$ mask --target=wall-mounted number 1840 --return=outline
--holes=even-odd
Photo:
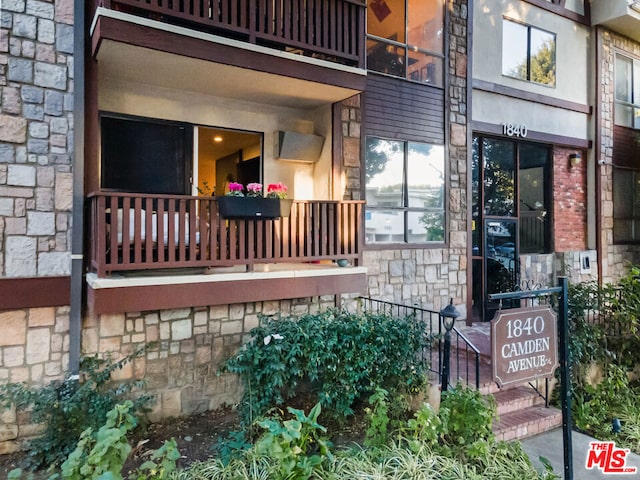
[[[513,136],[523,138],[527,137],[527,127],[523,124],[519,124],[503,123],[502,126],[503,134],[509,136]]]

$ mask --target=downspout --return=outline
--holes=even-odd
[[[84,208],[84,173],[85,83],[84,67],[85,63],[85,7],[86,1],[74,1],[74,119],[73,162],[73,189],[72,222],[71,271],[70,317],[69,332],[69,369],[72,376],[79,375],[81,347],[82,307],[84,262],[83,252]]]
[[[602,238],[602,227],[603,223],[602,216],[603,212],[602,205],[602,171],[603,161],[601,149],[602,122],[601,117],[602,88],[601,83],[602,42],[601,29],[597,25],[594,29],[595,33],[595,101],[593,116],[595,116],[594,155],[595,171],[595,200],[596,230],[597,280],[599,285],[603,285],[603,272],[604,252]]]

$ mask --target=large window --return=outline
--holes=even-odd
[[[415,243],[444,242],[445,234],[444,220],[445,176],[444,146],[368,137],[366,143],[366,239],[368,244],[385,243]]]
[[[615,76],[615,121],[616,125],[638,129],[640,129],[640,61],[636,60],[620,55],[616,55]]]
[[[444,27],[443,14],[444,2],[440,0],[373,0],[368,4],[367,15],[367,68],[374,71],[419,82],[441,86],[443,82],[443,49]]]
[[[526,25],[503,19],[502,68],[503,75],[550,86],[555,86],[556,78],[556,39],[554,34]]]

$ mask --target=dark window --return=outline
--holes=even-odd
[[[101,119],[102,150],[101,159],[101,187],[124,192],[164,194],[190,194],[190,170],[192,151],[192,126],[137,118],[125,118],[103,115]]]
[[[626,168],[614,167],[613,173],[614,227],[614,242],[619,243],[635,243],[640,242],[640,170]]]
[[[445,176],[444,146],[384,139],[368,136],[366,143],[366,239],[368,244],[383,243],[415,243],[444,242],[445,234],[444,220]]]
[[[616,55],[615,76],[615,124],[622,126],[636,129],[640,129],[640,61],[636,60],[620,55]]]
[[[526,25],[503,19],[502,60],[502,75],[555,87],[556,77],[556,39],[554,34]]]
[[[550,251],[550,166],[551,150],[549,146],[480,136],[475,136],[473,140],[472,184],[472,233],[473,251],[475,256],[482,256],[482,226],[486,220],[498,222],[517,218],[519,225],[518,234],[519,240],[518,251],[522,253],[546,253]],[[485,252],[493,245],[485,245]]]
[[[443,2],[439,0],[373,0],[368,4],[367,17],[367,69],[374,71],[419,82],[442,86],[443,80],[443,45],[444,21]]]

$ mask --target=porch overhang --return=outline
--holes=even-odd
[[[134,276],[115,276],[111,278],[99,278],[94,274],[87,274],[87,303],[90,314],[112,314],[133,311],[144,311],[268,301],[351,293],[361,293],[365,291],[367,283],[365,267],[351,267],[343,268],[312,264],[303,266],[271,266],[265,271],[238,273],[215,273],[210,275]]]
[[[640,41],[640,1],[634,0],[592,0],[591,5],[591,16],[593,25],[602,25],[635,41]]]
[[[294,108],[312,108],[341,101],[363,91],[366,83],[366,71],[358,68],[268,48],[120,12],[99,8],[92,23],[91,32],[92,55],[97,59],[101,78],[110,78],[137,83],[190,91],[223,97]]]

